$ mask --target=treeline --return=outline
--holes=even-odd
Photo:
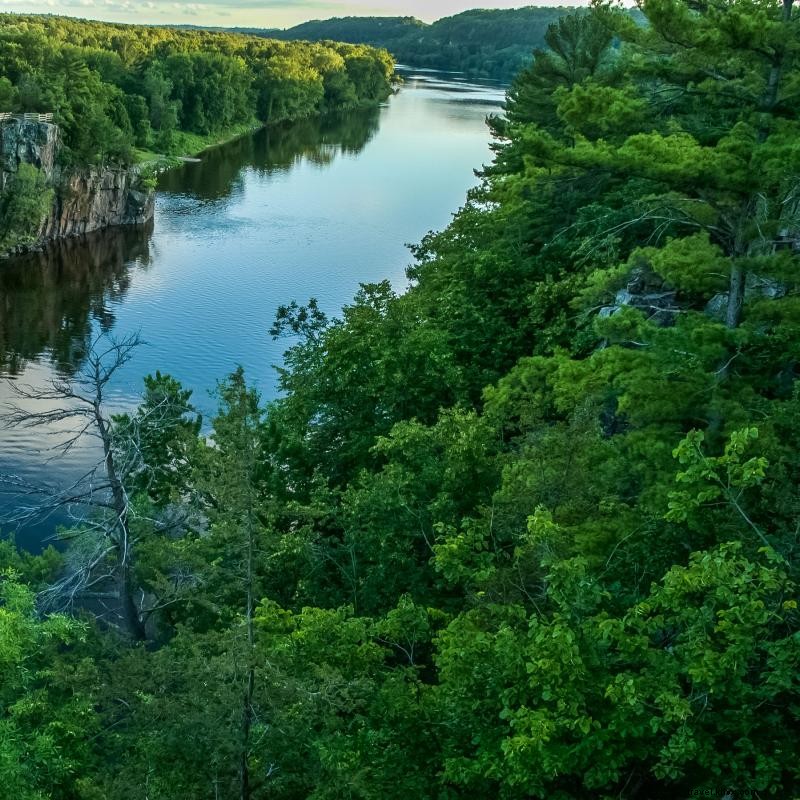
[[[798,296],[800,153],[798,15],[792,4],[642,0],[646,29],[607,9],[562,18],[548,33],[549,49],[519,76],[494,127],[496,158],[450,226],[417,246],[409,291],[397,296],[387,283],[364,286],[339,319],[325,319],[314,302],[281,308],[272,333],[294,337],[281,374],[283,397],[265,407],[239,371],[222,382],[211,441],[204,439],[188,394],[169,376],[150,377],[140,409],[108,421],[89,397],[88,424],[108,443],[103,474],[114,490],[82,525],[66,533],[67,554],[32,557],[6,549],[0,613],[0,781],[9,795],[25,800],[231,798],[404,800],[409,797],[544,799],[796,796],[800,790],[800,632],[797,549],[800,514],[800,306]],[[112,603],[124,636],[88,620],[41,612],[70,604]],[[129,341],[90,355],[89,386],[125,362]]]
[[[389,50],[399,62],[419,68],[458,71],[471,78],[489,78],[509,82],[530,60],[533,49],[543,46],[547,27],[570,10],[563,7],[531,7],[515,9],[478,9],[468,11],[427,24],[413,17],[349,17],[310,21],[286,30],[247,31],[279,39],[316,41],[331,40],[369,44]]]
[[[132,162],[135,148],[182,154],[208,137],[260,122],[275,122],[333,110],[374,104],[387,98],[394,66],[389,54],[369,47],[328,42],[321,44],[279,42],[236,34],[90,22],[61,17],[2,14],[0,18],[0,110],[54,112],[56,122],[61,126],[66,146],[64,157],[73,163]]]

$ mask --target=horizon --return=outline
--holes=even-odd
[[[20,14],[46,14],[108,22],[157,25],[190,25],[221,27],[288,28],[308,21],[350,16],[414,17],[429,23],[445,17],[475,9],[513,9],[531,7],[579,6],[587,4],[578,0],[562,0],[554,2],[521,3],[517,0],[500,0],[473,3],[463,0],[336,0],[203,0],[181,4],[172,0],[146,0],[142,3],[129,0],[0,0],[0,10]]]

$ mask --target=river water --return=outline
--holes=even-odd
[[[429,230],[445,227],[476,179],[473,171],[491,159],[485,116],[501,111],[502,88],[469,84],[444,74],[408,71],[402,89],[380,108],[263,131],[206,152],[199,163],[186,164],[161,176],[152,231],[117,230],[62,243],[43,252],[0,263],[0,405],[13,396],[8,381],[37,386],[78,369],[89,342],[102,330],[120,337],[139,330],[144,341],[110,390],[114,408],[132,407],[141,393],[141,376],[158,370],[172,374],[194,392],[193,401],[208,416],[216,406],[211,392],[217,381],[241,364],[267,400],[277,395],[276,364],[280,364],[286,341],[273,342],[268,332],[279,304],[316,297],[323,311],[333,316],[352,299],[360,283],[389,279],[399,292],[406,286],[405,269],[411,259],[406,244],[418,242]],[[67,459],[47,460],[62,431],[0,429],[0,472],[53,483],[67,481],[96,454],[89,448],[78,449]],[[65,519],[58,515],[21,527],[16,533],[18,544],[34,549]],[[18,498],[0,493],[0,514],[19,506]]]

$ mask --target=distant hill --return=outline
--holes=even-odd
[[[544,35],[548,26],[566,13],[575,12],[575,8],[557,7],[525,7],[511,10],[471,10],[427,24],[413,17],[349,17],[310,21],[285,30],[236,29],[240,32],[278,39],[319,41],[328,40],[374,45],[388,49],[399,62],[418,67],[460,71],[472,78],[490,78],[509,81],[530,58],[532,50],[544,44]]]
[[[391,41],[396,42],[433,27],[413,17],[384,17],[352,16],[322,20],[312,20],[283,31],[270,31],[270,36],[287,39],[303,39],[311,41],[329,39],[333,36],[342,37],[338,40],[353,43],[364,43],[367,39],[383,42]]]

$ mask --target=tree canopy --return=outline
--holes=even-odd
[[[332,40],[371,45],[389,50],[400,63],[418,68],[459,71],[471,78],[488,78],[509,82],[517,72],[530,61],[532,51],[543,46],[548,26],[571,11],[565,7],[528,6],[516,9],[476,9],[440,19],[430,24],[413,17],[346,17],[309,21],[287,29],[238,29],[245,32],[283,40],[320,41]]]
[[[59,17],[0,14],[0,111],[27,112],[53,112],[66,144],[62,158],[76,164],[132,161],[135,148],[180,154],[195,141],[180,134],[223,134],[257,122],[273,123],[334,110],[375,104],[388,97],[394,66],[388,53],[364,45],[282,42],[232,33],[112,24]]]
[[[337,319],[326,318],[313,300],[281,307],[271,332],[290,336],[278,400],[264,405],[240,369],[219,384],[219,414],[203,438],[188,396],[171,376],[151,376],[140,411],[115,419],[110,436],[116,453],[136,442],[137,470],[118,476],[128,496],[129,572],[148,643],[134,644],[129,631],[34,615],[30,590],[52,584],[52,554],[24,558],[8,548],[0,614],[0,658],[11,675],[0,712],[0,769],[24,797],[376,799],[406,797],[540,799],[796,796],[800,788],[797,758],[800,698],[797,536],[800,507],[798,296],[800,149],[800,17],[791,0],[640,0],[647,27],[605,4],[549,29],[547,50],[516,78],[503,119],[493,120],[496,158],[451,224],[418,244],[405,294],[384,283],[364,286]],[[36,753],[35,774],[14,769],[20,752]],[[80,554],[68,550],[61,571],[81,568]],[[164,425],[146,426],[154,408],[165,411]]]

